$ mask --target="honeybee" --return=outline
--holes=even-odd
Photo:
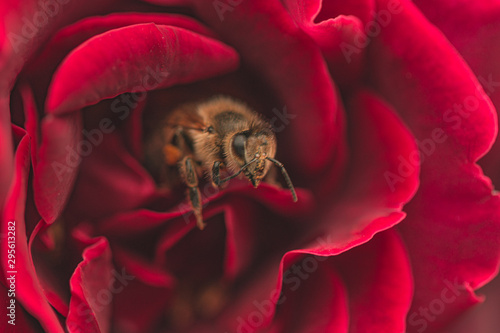
[[[189,103],[181,105],[168,114],[161,127],[159,135],[154,136],[156,141],[149,145],[150,149],[146,149],[146,160],[153,161],[160,161],[156,166],[160,183],[171,185],[179,175],[182,181],[187,187],[187,196],[195,216],[197,225],[202,230],[205,226],[202,215],[201,195],[198,186],[198,178],[205,175],[215,188],[219,188],[229,180],[243,174],[256,189],[267,174],[272,164],[279,168],[291,193],[293,201],[297,201],[295,189],[283,164],[275,159],[276,149],[276,137],[269,123],[265,121],[255,112],[241,102],[226,96],[217,96],[200,103]],[[169,172],[172,167],[177,169],[178,173]],[[221,178],[221,172],[227,173],[227,177]],[[177,177],[171,178],[175,173]],[[158,153],[162,158],[158,159]]]

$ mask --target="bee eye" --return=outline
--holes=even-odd
[[[232,144],[233,151],[239,158],[244,159],[245,155],[245,143],[247,139],[247,137],[243,134],[238,134],[234,136]]]

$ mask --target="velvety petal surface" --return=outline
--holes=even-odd
[[[234,70],[238,63],[238,58],[234,50],[217,41],[181,28],[151,24],[139,24],[109,31],[93,37],[69,54],[55,74],[49,90],[46,106],[48,112],[58,114],[79,109],[104,99],[113,97],[125,92],[142,92],[153,89],[164,88],[172,85],[202,79]]]
[[[74,49],[89,39],[95,36],[106,32],[110,30],[138,24],[143,24],[152,22],[156,24],[166,25],[179,27],[199,34],[211,37],[213,35],[208,29],[193,19],[180,15],[156,13],[116,13],[103,16],[95,16],[86,18],[61,29],[49,40],[39,56],[38,56],[30,62],[22,73],[34,88],[39,98],[40,105],[44,104],[49,84],[53,74],[66,56]]]
[[[409,313],[408,332],[416,332],[425,328],[428,332],[437,331],[452,318],[478,300],[472,291],[487,282],[497,270],[500,252],[499,200],[492,192],[491,184],[475,163],[490,148],[497,131],[495,110],[472,72],[440,32],[425,20],[419,11],[408,1],[402,1],[403,11],[394,17],[390,24],[372,44],[373,59],[372,76],[374,87],[391,102],[417,138],[422,159],[421,185],[418,193],[406,209],[408,216],[399,227],[409,251],[414,273],[415,293],[412,307]],[[443,291],[452,288],[460,293],[454,301],[445,304],[441,299]],[[385,7],[388,1],[377,1],[378,6]],[[423,308],[431,311],[427,316],[419,310]]]

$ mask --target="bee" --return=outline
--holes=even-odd
[[[161,126],[160,134],[156,136],[156,142],[150,145],[151,149],[146,149],[146,159],[150,161],[160,160],[156,167],[158,170],[160,183],[171,184],[176,180],[171,175],[176,174],[187,187],[187,197],[196,218],[197,226],[202,230],[205,226],[202,216],[202,209],[198,178],[205,175],[215,188],[220,188],[231,179],[243,174],[256,189],[263,180],[273,164],[279,168],[291,193],[293,201],[297,201],[296,192],[287,172],[282,163],[275,159],[277,142],[276,137],[269,123],[263,120],[258,114],[243,103],[227,96],[217,96],[203,102],[182,104],[169,113]],[[169,172],[169,168],[177,169],[177,173]],[[226,174],[226,178],[221,178],[222,172]],[[158,153],[162,158],[158,159]]]

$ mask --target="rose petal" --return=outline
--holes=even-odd
[[[154,332],[165,318],[165,311],[171,299],[171,290],[164,288],[153,287],[142,283],[138,279],[130,280],[124,280],[124,284],[116,286],[122,290],[114,295],[113,310],[113,327],[116,332],[131,333]],[[148,306],[136,306],[139,304],[143,304]]]
[[[497,114],[500,109],[500,91],[499,87],[500,71],[497,61],[500,50],[494,41],[498,39],[500,29],[498,18],[500,14],[498,3],[493,1],[475,2],[461,2],[459,6],[454,2],[442,1],[432,6],[426,1],[416,1],[417,6],[425,13],[426,17],[442,31],[472,69],[496,108]],[[490,151],[479,163],[483,168],[485,174],[489,176],[496,185],[500,184],[500,158],[500,140],[497,139]]]
[[[29,255],[28,244],[24,215],[24,211],[26,202],[26,195],[30,163],[30,151],[29,138],[24,131],[24,135],[19,144],[16,150],[14,176],[4,208],[2,219],[3,232],[6,236],[8,232],[9,221],[15,221],[15,263],[13,267],[8,266],[7,258],[9,246],[7,242],[1,242],[2,261],[2,265],[6,274],[15,274],[16,278],[16,298],[30,314],[39,320],[44,329],[51,332],[63,332],[61,325],[53,310],[48,303],[44,295]],[[12,271],[17,273],[8,273]]]
[[[112,271],[111,254],[107,240],[102,237],[92,240],[93,244],[88,246],[84,251],[82,255],[83,261],[79,264],[70,280],[71,294],[70,308],[66,323],[67,329],[71,332],[109,332],[111,316],[111,307],[114,283]]]
[[[319,262],[316,256],[304,256],[298,263],[312,262],[319,266],[311,266],[311,268],[317,267],[309,273],[305,273],[306,278],[302,280],[296,276],[287,276],[281,290],[282,294],[278,300],[278,309],[272,324],[270,331],[274,333],[285,332],[299,332],[303,333],[324,332],[349,332],[349,315],[348,296],[342,280],[332,267],[323,262],[325,258],[320,258]],[[268,300],[253,303],[264,315],[268,315],[265,305],[273,304]],[[254,317],[247,317],[247,324],[254,324]],[[286,285],[287,282],[293,284],[290,286]]]
[[[92,220],[102,218],[120,211],[125,211],[137,207],[155,194],[156,186],[151,178],[133,156],[125,150],[118,133],[114,132],[104,135],[100,144],[94,146],[84,139],[80,143],[84,141],[90,145],[90,153],[84,153],[89,156],[84,158],[80,167],[80,173],[74,188],[74,195],[68,205],[68,210],[75,218]]]
[[[226,279],[231,280],[238,276],[249,264],[254,255],[257,238],[255,225],[255,221],[259,220],[258,208],[257,206],[245,200],[235,198],[227,200],[224,212],[226,231],[226,244],[224,264],[224,273]]]
[[[274,305],[269,309],[267,306],[265,311],[260,310],[256,307],[256,303],[260,304],[269,302],[275,305],[278,301],[280,296],[281,284],[281,271],[280,264],[281,256],[270,254],[264,263],[263,262],[258,271],[249,272],[248,279],[249,283],[247,283],[236,291],[233,296],[233,301],[230,306],[226,308],[217,321],[217,331],[224,332],[238,332],[238,330],[242,332],[249,329],[244,327],[249,326],[248,320],[251,316],[262,318],[257,326],[260,330],[269,326],[275,313]],[[251,327],[250,332],[254,332]]]
[[[255,255],[255,239],[254,235],[257,225],[258,207],[244,199],[240,197],[234,197],[230,199],[224,198],[211,203],[204,211],[204,218],[208,225],[208,229],[214,221],[209,220],[214,216],[223,214],[225,223],[225,246],[223,264],[223,274],[225,279],[232,280],[247,267]],[[163,233],[163,236],[159,243],[156,251],[158,260],[160,265],[164,265],[165,260],[174,256],[167,252],[175,246],[179,246],[179,243],[194,244],[198,244],[199,241],[194,242],[184,239],[193,237],[192,234],[201,235],[202,238],[204,233],[198,234],[197,230],[188,229],[186,225],[194,217],[190,207],[186,210],[182,215],[182,219],[175,224],[178,226],[175,230],[173,226]],[[175,221],[169,221],[172,225]],[[181,257],[185,258],[186,254]]]
[[[186,6],[188,5],[193,1],[189,0],[144,0],[144,2],[145,2],[158,5],[173,6]]]
[[[369,21],[373,19],[373,12],[375,9],[375,4],[370,0],[355,0],[346,2],[344,1],[334,1],[322,0],[320,10],[316,17],[316,21],[325,21],[331,18],[339,15],[350,16],[354,16],[358,18],[366,25]]]
[[[212,219],[209,226],[202,231],[194,228],[166,251],[161,253],[160,249],[164,247],[164,239],[157,244],[157,256],[155,259],[156,264],[169,270],[176,278],[189,277],[188,281],[195,281],[200,284],[208,281],[212,281],[221,277],[224,271],[225,247],[225,241],[226,235],[223,218],[219,215]]]
[[[35,175],[34,180],[34,194],[36,205],[40,214],[47,223],[52,224],[60,214],[66,203],[76,177],[81,160],[81,155],[77,153],[80,148],[82,150],[80,137],[81,129],[81,116],[77,113],[73,113],[62,117],[48,116],[42,121],[42,135],[38,158],[38,162],[34,171]]]
[[[14,175],[13,164],[14,166],[14,155],[10,121],[9,102],[8,94],[2,89],[0,89],[0,169],[2,170],[0,173],[0,203],[6,202],[5,201],[9,187]]]
[[[452,318],[477,301],[472,290],[484,284],[497,270],[500,252],[499,198],[492,195],[491,184],[474,162],[488,151],[496,134],[496,116],[490,102],[469,68],[437,29],[427,22],[413,5],[405,1],[401,3],[402,13],[394,15],[390,26],[382,31],[380,38],[373,41],[373,68],[372,78],[374,85],[395,107],[408,124],[419,141],[423,159],[421,189],[406,209],[408,216],[405,222],[399,226],[412,260],[415,282],[415,296],[409,318],[408,332],[420,331],[425,327],[429,332],[436,331]],[[451,289],[458,294],[456,300],[445,303],[440,297]],[[430,305],[432,313],[425,320],[419,309],[429,309]],[[379,1],[379,7],[387,6],[387,1]]]
[[[33,164],[33,168],[36,168],[37,162],[37,154],[39,147],[39,126],[38,111],[35,102],[34,98],[33,93],[29,86],[25,85],[20,88],[21,94],[23,101],[24,112],[25,118],[25,128],[27,132],[30,137],[31,147],[31,159]]]
[[[62,113],[76,110],[104,99],[113,97],[125,92],[138,92],[167,87],[174,84],[185,83],[221,74],[235,69],[238,62],[236,53],[229,47],[219,42],[181,28],[151,24],[140,24],[112,30],[92,38],[73,51],[61,65],[55,74],[48,94],[46,106],[48,113]]]
[[[243,288],[241,293],[218,321],[222,331],[260,331],[271,325],[270,332],[316,332],[333,330],[337,332],[347,331],[348,326],[354,332],[395,332],[402,331],[405,326],[405,316],[411,303],[412,287],[411,271],[406,251],[400,237],[392,230],[381,233],[365,244],[333,258],[310,256],[306,255],[320,253],[319,249],[324,247],[325,240],[321,238],[316,239],[317,246],[288,252],[281,258],[269,258],[268,264],[250,280],[251,282]],[[275,304],[279,305],[275,314]],[[277,265],[281,269],[276,272]]]
[[[446,329],[446,333],[466,333],[470,332],[493,333],[497,331],[500,324],[500,319],[498,315],[498,310],[500,307],[500,277],[498,274],[495,279],[484,287],[479,289],[477,292],[484,297],[484,302],[473,307],[465,312],[461,316],[456,318]]]
[[[213,33],[209,29],[193,19],[185,16],[166,13],[113,13],[105,16],[89,17],[61,29],[48,43],[46,47],[33,63],[29,65],[32,69],[44,69],[39,66],[54,62],[53,57],[58,59],[57,64],[73,49],[90,38],[110,30],[138,24],[153,22],[159,25],[167,25],[182,28],[209,37],[213,37]]]
[[[196,21],[188,17],[177,15],[162,13],[115,13],[105,16],[89,17],[61,29],[46,44],[40,55],[26,66],[22,74],[30,84],[32,84],[42,105],[45,100],[49,84],[53,74],[62,61],[71,51],[90,38],[106,32],[110,30],[132,25],[152,22],[158,24],[175,26],[186,29],[212,38],[213,33]]]
[[[143,259],[127,250],[120,247],[116,247],[113,252],[117,262],[139,280],[147,284],[147,285],[164,288],[170,288],[174,285],[175,281],[173,276],[159,267],[147,262]]]
[[[68,0],[63,3],[58,2],[46,3],[42,6],[37,0],[29,0],[18,2],[0,3],[0,16],[4,23],[0,29],[0,68],[5,72],[0,74],[3,79],[2,82],[9,86],[8,91],[13,86],[19,72],[28,59],[30,58],[58,27],[74,21],[79,18],[101,12],[115,0],[95,1],[89,1],[85,3]]]
[[[312,244],[312,248],[304,247],[319,254],[337,254],[369,240],[375,233],[389,228],[403,219],[405,214],[402,210],[403,205],[413,197],[418,187],[419,165],[417,149],[412,135],[389,107],[372,94],[365,92],[361,92],[353,98],[353,104],[350,108],[350,116],[355,120],[351,130],[350,146],[352,150],[351,166],[340,200],[326,205],[319,224],[310,230],[312,238],[321,236],[324,240],[323,244]],[[409,161],[405,167],[401,167],[401,160]]]
[[[373,59],[379,62],[383,61],[381,52],[385,52],[383,56],[397,57],[399,63],[394,63],[389,67],[389,61],[384,61],[382,66],[371,66],[379,90],[386,92],[387,88],[399,87],[390,74],[382,77],[381,73],[390,69],[394,72],[406,70],[404,79],[400,79],[405,85],[421,83],[420,92],[426,96],[426,101],[432,109],[434,118],[428,120],[431,126],[436,123],[443,126],[445,133],[454,138],[455,147],[462,157],[472,161],[476,161],[487,152],[491,146],[497,131],[495,113],[491,103],[479,83],[465,63],[439,31],[425,21],[416,8],[402,1],[400,7],[402,11],[399,15],[393,15],[393,19],[387,29],[384,29],[374,48],[377,52]],[[420,113],[411,113],[408,104],[399,111],[408,124],[418,124],[422,122]],[[421,32],[417,35],[397,29],[401,25],[413,27]],[[419,128],[416,133],[417,138],[422,137],[421,132],[427,132],[428,128]],[[439,48],[429,48],[429,45],[439,45]],[[398,103],[403,97],[407,99],[411,96],[400,96]],[[407,18],[412,21],[403,21],[402,17]],[[382,1],[380,5],[385,6],[386,2]],[[394,94],[386,94],[392,98]]]
[[[126,121],[124,125],[123,131],[121,132],[123,141],[127,148],[135,158],[139,161],[143,161],[143,131],[142,120],[144,108],[146,103],[146,99],[143,100],[145,101],[137,103],[137,107],[133,109],[130,116]]]
[[[350,332],[378,332],[382,333],[389,332],[404,332],[406,325],[405,318],[411,304],[413,293],[413,284],[410,263],[406,249],[399,234],[391,229],[378,234],[369,242],[343,254],[333,261],[338,261],[337,268],[345,284],[349,296]]]
[[[349,332],[402,332],[405,327],[405,316],[409,307],[413,290],[409,261],[400,238],[394,231],[387,231],[377,235],[369,242],[334,258],[310,256],[301,250],[289,252],[283,257],[282,264],[285,270],[283,274],[282,295],[278,301],[279,305],[275,321],[279,323],[291,318],[301,318],[294,321],[292,326],[277,331],[282,332],[292,332],[347,331],[349,326]],[[335,293],[324,291],[324,287],[331,288],[335,282]]]
[[[360,81],[365,58],[365,42],[367,38],[364,29],[364,25],[371,16],[370,12],[373,8],[373,4],[365,0],[350,2],[328,1],[319,1],[287,0],[283,2],[292,17],[303,30],[312,37],[321,49],[329,65],[330,70],[336,82],[342,85],[351,84]],[[321,18],[319,23],[314,22],[321,10]]]
[[[49,225],[42,220],[40,220],[31,234],[28,243],[28,249],[31,262],[36,271],[45,296],[52,307],[54,307],[58,312],[64,316],[67,316],[69,309],[67,299],[67,292],[65,283],[63,283],[64,275],[59,271],[55,272],[50,267],[46,266],[46,262],[40,259],[43,257],[38,249],[33,246],[35,239],[40,238],[46,238],[49,245],[56,246],[54,238],[48,235],[40,232],[42,231],[46,231]],[[57,226],[53,224],[50,226]]]
[[[183,211],[171,212],[159,212],[142,209],[135,210],[127,212],[119,213],[111,217],[100,222],[98,226],[98,233],[116,237],[123,237],[132,236],[158,228],[165,225],[164,221],[170,221],[186,213],[189,208]]]
[[[213,2],[195,1],[196,11],[210,26],[239,51],[244,62],[254,69],[271,87],[287,107],[287,115],[294,118],[282,122],[288,127],[281,135],[288,144],[282,148],[292,163],[295,173],[301,172],[306,180],[313,173],[321,171],[331,160],[334,149],[343,140],[342,121],[343,116],[330,75],[319,49],[304,32],[298,28],[278,0],[260,0],[256,1],[244,1],[235,6],[229,6],[230,9],[215,7]]]

